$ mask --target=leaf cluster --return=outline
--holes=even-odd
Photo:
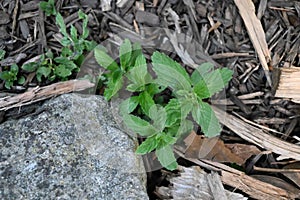
[[[41,82],[44,80],[52,81],[56,79],[59,80],[67,80],[70,76],[79,71],[79,67],[84,59],[84,53],[93,50],[96,45],[95,41],[89,41],[87,38],[89,34],[88,26],[88,16],[80,10],[78,12],[78,16],[82,21],[82,32],[83,33],[79,34],[77,29],[72,25],[68,31],[63,19],[60,13],[56,12],[53,0],[49,0],[48,2],[40,2],[41,9],[45,11],[47,15],[52,15],[56,14],[56,23],[58,26],[63,37],[60,42],[63,47],[60,54],[56,56],[49,49],[46,53],[42,54],[36,62],[30,62],[22,65],[21,68],[23,70],[30,73],[35,72],[37,81]],[[9,89],[13,86],[14,82],[18,80],[18,84],[22,84],[25,82],[25,78],[23,77],[18,78],[19,68],[16,64],[8,70],[1,72],[0,77],[1,80],[5,81],[5,87]],[[0,60],[4,58],[5,54],[5,50],[0,50]],[[54,8],[55,12],[50,10]]]
[[[94,53],[96,59],[100,66],[106,69],[106,73],[103,74],[106,86],[104,94],[105,98],[109,100],[118,94],[123,86],[128,91],[134,94],[122,102],[120,106],[120,113],[126,126],[133,131],[143,137],[146,137],[145,141],[137,148],[136,153],[141,154],[145,154],[154,151],[161,164],[168,169],[173,170],[178,166],[171,146],[183,135],[191,131],[196,123],[201,128],[202,132],[209,137],[217,136],[221,130],[218,120],[209,104],[203,100],[205,100],[223,89],[231,79],[233,72],[227,68],[215,69],[213,65],[209,63],[202,64],[195,69],[191,76],[186,71],[180,64],[164,54],[157,51],[151,56],[151,66],[156,76],[149,73],[146,59],[142,52],[141,46],[137,44],[132,45],[127,38],[121,45],[119,50],[120,64],[119,66],[115,60],[108,55],[104,47],[99,47],[95,48]],[[166,88],[172,92],[172,98],[160,102],[156,97],[161,96]]]
[[[57,12],[55,7],[55,3],[54,0],[48,0],[48,2],[44,1],[41,1],[40,4],[40,8],[45,12],[46,16],[55,15]]]
[[[16,80],[18,83],[19,84],[23,84],[25,81],[25,77],[23,76],[18,77],[19,67],[15,64],[14,64],[9,67],[5,67],[9,69],[0,72],[0,79],[4,81],[5,81],[5,85],[3,85],[7,88],[11,88]]]
[[[78,72],[80,66],[84,59],[84,52],[92,50],[96,45],[96,42],[87,40],[89,33],[87,26],[88,20],[88,16],[79,9],[78,14],[79,18],[83,21],[82,26],[83,33],[79,35],[77,30],[72,24],[70,30],[69,34],[66,27],[63,18],[60,13],[56,13],[56,22],[63,36],[62,40],[59,41],[63,47],[61,52],[58,56],[54,58],[53,53],[50,51],[40,57],[40,61],[28,63],[22,66],[22,69],[28,72],[36,72],[37,81],[41,82],[43,77],[51,81],[57,78],[60,80],[67,80],[74,72]]]

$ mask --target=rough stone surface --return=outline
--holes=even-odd
[[[145,171],[141,158],[133,153],[137,143],[118,128],[111,113],[109,105],[99,96],[86,96],[75,94],[68,94],[55,98],[44,103],[39,113],[22,119],[7,121],[0,125],[0,199],[59,199],[63,200],[74,199],[101,199],[106,200],[119,199],[149,199],[146,193],[145,182],[146,178]]]

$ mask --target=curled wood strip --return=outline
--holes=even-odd
[[[61,82],[46,86],[42,87],[37,87],[31,90],[21,94],[11,97],[5,97],[0,99],[0,111],[4,111],[8,110],[12,108],[18,107],[36,102],[50,98],[54,96],[55,96],[76,91],[80,91],[94,86],[95,85],[87,80],[68,80],[70,81]]]
[[[286,157],[295,159],[300,161],[300,146],[287,142],[266,133],[262,130],[249,124],[234,116],[223,111],[218,108],[213,106],[213,109],[216,115],[220,122],[226,126],[242,138],[265,149],[270,150],[275,153]]]

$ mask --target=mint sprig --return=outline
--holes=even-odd
[[[233,72],[227,68],[215,69],[213,65],[209,63],[205,63],[198,66],[190,76],[180,64],[164,54],[157,51],[151,56],[151,66],[147,64],[147,61],[138,43],[132,45],[127,38],[121,45],[119,53],[120,59],[120,66],[109,56],[103,47],[95,49],[95,57],[100,66],[106,69],[104,76],[106,86],[104,95],[108,101],[117,94],[122,87],[133,94],[130,98],[125,99],[120,105],[120,112],[124,123],[129,129],[147,139],[137,148],[136,153],[141,154],[145,154],[154,151],[157,158],[164,167],[170,170],[177,169],[177,164],[176,159],[172,149],[173,144],[184,134],[189,133],[198,124],[205,136],[209,137],[213,137],[221,133],[221,127],[212,109],[205,99],[209,98],[223,89],[231,79]],[[166,88],[172,92],[170,99],[165,99],[161,97]],[[148,71],[149,66],[155,71],[155,76]]]

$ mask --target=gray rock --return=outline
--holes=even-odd
[[[145,170],[141,158],[133,153],[137,142],[119,129],[111,113],[109,105],[99,96],[87,96],[76,94],[69,94],[60,96],[44,103],[39,113],[22,119],[7,121],[0,125],[0,199],[65,199],[99,199],[104,200],[119,199],[148,199],[145,183],[146,179]]]

